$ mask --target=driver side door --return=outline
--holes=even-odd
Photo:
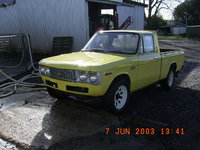
[[[141,40],[140,47],[140,51],[141,49],[138,59],[138,65],[139,83],[139,88],[141,88],[149,85],[158,81],[159,80],[161,64],[161,56],[157,51],[155,47],[154,41],[154,37],[153,34],[145,34],[147,35],[143,35]]]

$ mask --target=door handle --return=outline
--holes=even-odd
[[[132,67],[129,69],[134,70],[136,69],[136,67]]]

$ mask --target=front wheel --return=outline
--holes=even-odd
[[[111,85],[111,86],[105,95],[102,100],[104,105],[108,111],[110,111],[114,113],[119,113],[123,111],[126,107],[129,101],[130,93],[129,83],[125,80],[120,80]]]

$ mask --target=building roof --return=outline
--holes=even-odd
[[[112,1],[110,0],[111,1],[105,0],[88,0],[86,1],[93,2],[104,3],[118,5],[127,5],[131,6],[135,5],[145,7],[149,6],[148,5],[134,1],[130,0],[123,0],[123,2]]]
[[[198,27],[196,28],[200,27],[200,25],[190,25],[192,26],[186,26],[190,28],[190,27],[195,28],[193,27]]]
[[[176,24],[174,25],[170,26],[172,27],[186,27],[186,25],[184,24]]]
[[[127,0],[123,0],[124,3],[126,3],[140,6],[147,7],[148,7],[148,5],[143,3],[135,2],[137,1]]]

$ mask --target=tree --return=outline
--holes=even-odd
[[[183,23],[189,25],[199,25],[200,23],[200,5],[199,0],[186,0],[185,2],[181,4],[176,7],[173,14],[175,19],[175,22]]]
[[[166,0],[143,0],[143,4],[144,3],[148,2],[148,14],[145,14],[145,19],[147,23],[147,27],[145,28],[156,30],[159,26],[163,26],[167,24],[162,17],[162,16],[159,15],[159,11],[162,9],[170,9],[169,5],[166,2]]]
[[[156,18],[156,22],[161,21],[161,20],[164,21],[162,17],[159,12],[161,11],[159,10],[166,9],[170,10],[172,11],[170,6],[170,2],[175,1],[180,3],[184,0],[136,0],[139,2],[146,4],[148,4],[148,12],[149,13],[145,14],[145,19],[147,23],[147,27],[148,29],[152,29],[152,24],[155,24],[151,21],[154,20],[154,22]]]
[[[175,2],[183,3],[181,2],[185,0],[137,0],[137,1],[148,5],[148,14],[145,14],[146,17],[149,18],[152,16],[158,15],[161,9],[167,9],[172,11],[170,6],[170,2],[177,1]]]
[[[158,29],[158,27],[162,26],[166,26],[167,25],[167,21],[162,18],[162,16],[158,15],[154,15],[149,18],[149,22],[148,26],[144,27],[147,29],[156,30]]]

